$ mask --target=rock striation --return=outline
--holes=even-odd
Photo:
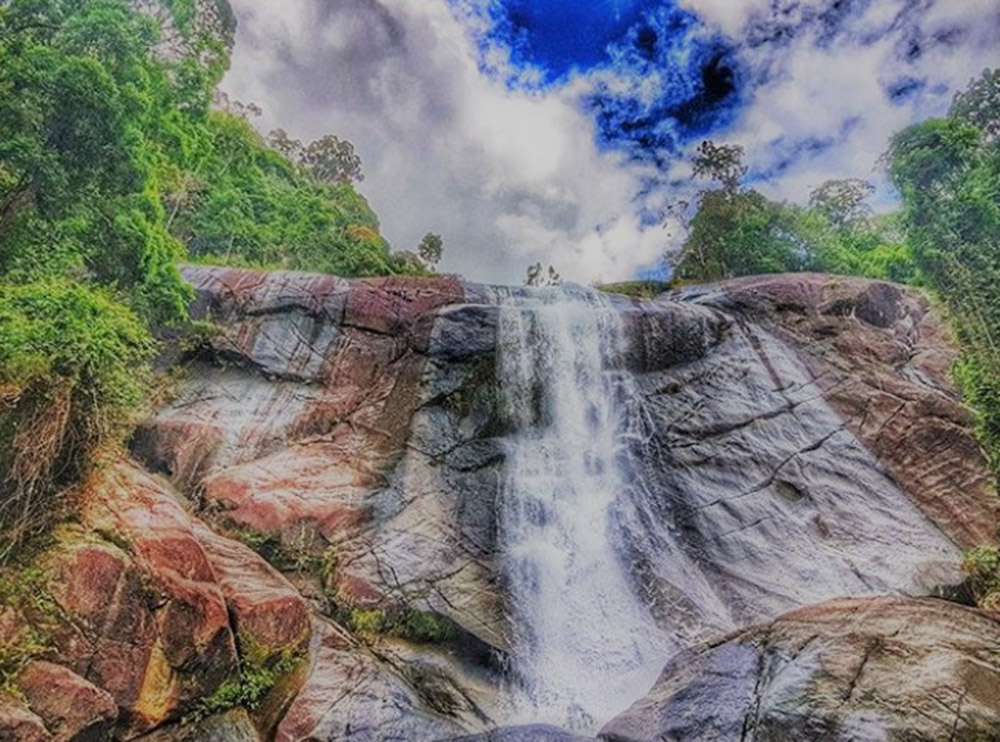
[[[713,739],[989,739],[1000,723],[997,623],[969,608],[926,596],[961,596],[961,551],[997,541],[997,500],[971,417],[948,378],[954,346],[924,297],[891,284],[812,274],[763,277],[685,289],[647,302],[616,296],[600,299],[620,320],[622,341],[609,363],[631,390],[629,430],[620,457],[633,483],[614,505],[626,580],[653,615],[666,668],[647,698],[621,698],[622,715],[565,731],[514,717],[505,700],[504,658],[515,650],[498,519],[511,431],[498,372],[502,306],[520,291],[469,284],[455,278],[346,280],[311,274],[190,267],[199,331],[165,361],[181,369],[173,397],[139,427],[131,446],[134,459],[110,467],[83,486],[81,516],[64,526],[37,561],[44,601],[23,601],[0,609],[0,644],[16,642],[26,626],[47,638],[47,651],[20,674],[21,693],[0,697],[0,740],[211,740],[215,742],[372,740]]]
[[[1000,622],[973,610],[941,601],[892,598],[842,599],[803,609],[725,640],[684,652],[670,661],[651,693],[603,729],[600,736],[608,742],[638,742],[648,740],[754,740],[819,739],[832,741],[995,739],[1000,732]]]

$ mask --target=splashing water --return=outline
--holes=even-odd
[[[634,587],[625,550],[627,539],[623,522],[633,499],[625,452],[631,407],[637,398],[630,375],[614,371],[614,360],[623,350],[621,319],[603,295],[579,288],[559,288],[501,298],[498,373],[507,414],[512,424],[500,519],[500,538],[508,587],[513,648],[511,670],[516,722],[549,722],[587,731],[606,721],[650,689],[667,656],[660,631]]]

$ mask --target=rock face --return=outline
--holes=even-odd
[[[285,656],[305,656],[310,635],[309,614],[305,601],[289,583],[250,549],[221,538],[185,511],[167,484],[134,466],[123,463],[100,474],[86,486],[86,501],[78,524],[61,528],[54,546],[39,558],[45,581],[35,589],[45,598],[28,597],[30,606],[21,620],[46,638],[53,662],[33,662],[17,678],[26,708],[41,720],[54,740],[101,740],[114,729],[118,737],[129,738],[199,712],[203,702],[238,680],[250,646],[256,663],[268,665]]]
[[[892,284],[812,274],[741,279],[714,288],[685,291],[677,297],[713,307],[761,325],[794,348],[810,379],[839,416],[913,501],[953,540],[964,547],[993,542],[997,535],[997,507],[991,480],[976,440],[969,435],[969,413],[958,403],[948,374],[955,358],[949,336],[933,313],[927,299]]]
[[[687,651],[672,659],[649,695],[603,729],[600,736],[609,742],[637,742],[649,740],[821,740],[863,742],[889,740],[995,740],[1000,733],[1000,622],[967,608],[939,601],[884,598],[867,600],[843,599],[800,610],[714,645]]]
[[[0,740],[87,739],[80,730],[111,731],[116,739],[317,742],[338,740],[591,739],[607,716],[565,733],[511,709],[502,670],[516,643],[500,516],[513,432],[498,368],[505,350],[504,308],[534,294],[473,285],[452,278],[349,281],[309,274],[188,267],[184,274],[198,292],[193,315],[213,325],[186,343],[176,395],[135,434],[132,461],[113,466],[87,485],[80,521],[65,526],[39,561],[52,611],[0,605],[0,650],[11,628],[31,624],[50,637],[50,651],[22,675],[23,697],[0,697]],[[605,739],[930,739],[993,734],[1000,715],[996,676],[997,625],[968,608],[917,598],[955,592],[962,549],[997,540],[997,499],[968,414],[947,377],[955,352],[925,299],[890,284],[807,274],[740,280],[639,301],[622,297],[590,298],[622,327],[606,369],[628,390],[627,417],[616,458],[629,484],[611,505],[622,578],[652,615],[657,670],[670,661],[653,691],[600,732]],[[248,701],[253,685],[268,686]]]
[[[109,736],[118,715],[117,705],[110,694],[96,687],[66,668],[46,662],[31,663],[22,673],[19,682],[28,707],[43,720],[46,729],[52,733],[54,742],[68,742],[72,740],[101,739]]]

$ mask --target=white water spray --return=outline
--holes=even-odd
[[[602,295],[579,288],[563,288],[501,299],[498,372],[507,413],[513,424],[501,510],[500,539],[508,584],[513,640],[511,671],[517,722],[546,722],[583,730],[595,729],[649,690],[669,652],[648,608],[636,594],[624,550],[627,538],[619,515],[630,506],[628,473],[623,471],[625,440],[629,433],[625,411],[637,398],[628,375],[615,371],[611,361],[622,352],[621,318]]]

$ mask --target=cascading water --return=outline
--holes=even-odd
[[[506,411],[512,424],[500,518],[500,539],[508,587],[513,640],[511,668],[515,715],[518,722],[545,722],[588,730],[606,721],[649,690],[669,653],[649,610],[637,594],[625,554],[624,521],[634,500],[626,464],[626,442],[634,422],[626,412],[637,398],[628,375],[614,369],[614,359],[621,356],[623,336],[619,315],[602,295],[575,286],[506,296],[501,299],[498,370]]]

